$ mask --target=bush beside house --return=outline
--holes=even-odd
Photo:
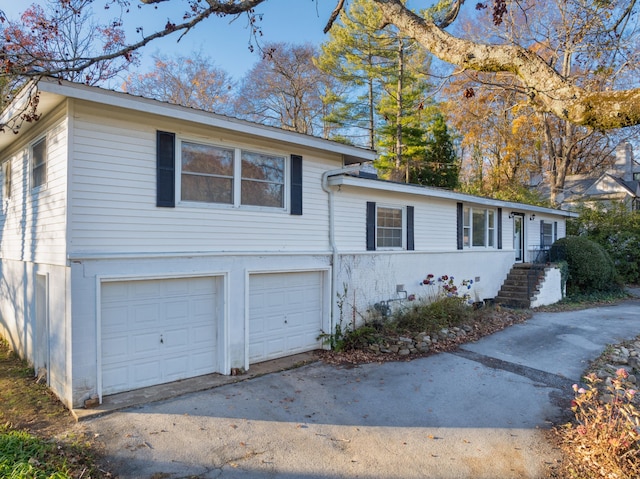
[[[640,211],[628,211],[623,204],[614,203],[606,206],[598,205],[594,207],[584,207],[579,208],[580,217],[567,221],[567,234],[583,236],[601,245],[609,254],[615,265],[621,281],[627,284],[640,284]]]
[[[587,294],[597,292],[613,291],[620,288],[618,276],[615,265],[606,250],[599,244],[585,237],[577,236],[570,236],[556,241],[551,248],[551,256],[565,259],[568,265],[567,290],[567,295],[578,294]]]

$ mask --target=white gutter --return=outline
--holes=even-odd
[[[337,284],[338,270],[337,266],[338,260],[338,249],[335,241],[334,212],[333,190],[328,187],[328,177],[358,171],[362,169],[362,165],[359,164],[339,169],[323,171],[321,183],[322,190],[328,194],[329,239],[332,256],[332,267],[330,309],[330,330],[329,334],[334,334],[335,300],[337,293]]]

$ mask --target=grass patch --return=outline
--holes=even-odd
[[[91,443],[83,438],[69,433],[76,423],[69,411],[51,392],[44,384],[38,384],[34,378],[33,369],[12,352],[6,341],[0,339],[0,477],[12,479],[52,479],[83,478],[104,479],[112,476],[97,466],[97,456]]]

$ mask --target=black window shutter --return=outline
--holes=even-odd
[[[290,215],[302,215],[303,211],[303,198],[302,194],[303,190],[302,169],[302,156],[296,155],[291,155],[291,166],[290,205]]]
[[[175,134],[167,132],[157,131],[157,207],[175,207]]]
[[[406,214],[407,228],[406,227],[407,235],[407,239],[406,246],[407,250],[415,250],[414,239],[414,206],[407,206],[406,210]]]
[[[502,208],[498,208],[497,213],[497,249],[501,249],[503,248],[502,241]]]
[[[544,240],[544,224],[545,224],[543,220],[541,220],[540,223],[540,247],[543,248],[546,246]]]
[[[462,250],[464,246],[464,241],[463,234],[464,236],[463,225],[463,203],[457,203],[457,249]]]
[[[557,241],[558,237],[558,222],[554,222],[553,233],[553,240],[554,242]]]
[[[376,249],[376,240],[375,236],[376,220],[376,202],[367,202],[366,215],[366,248],[368,251],[372,251]]]

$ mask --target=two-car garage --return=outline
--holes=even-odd
[[[322,331],[325,309],[325,271],[291,272],[257,273],[248,275],[248,293],[242,309],[246,312],[243,318],[237,314],[225,319],[234,308],[225,307],[225,275],[151,279],[103,280],[100,289],[100,377],[102,396],[216,372],[223,372],[227,343],[226,334],[244,330],[246,356],[250,364],[320,348],[322,345],[318,337]],[[229,301],[237,304],[245,296],[231,292]]]

